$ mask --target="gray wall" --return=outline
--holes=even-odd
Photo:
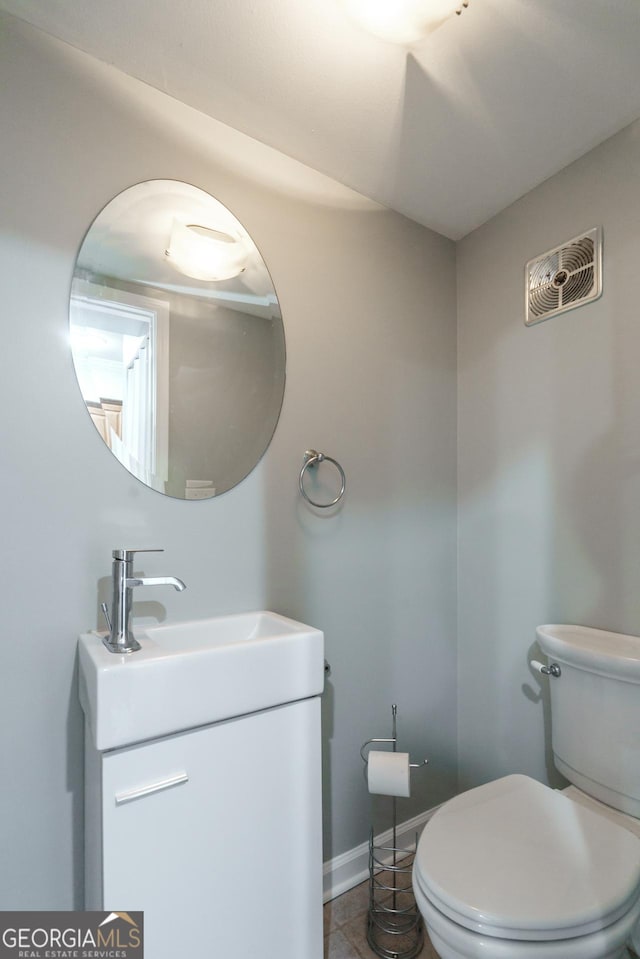
[[[519,771],[556,782],[549,755],[548,710],[539,679],[527,666],[537,624],[548,622],[580,623],[638,634],[640,630],[640,332],[637,279],[640,260],[640,124],[634,124],[539,187],[458,244],[459,373],[459,735],[461,786],[476,784],[506,772]],[[604,292],[601,300],[530,328],[523,327],[524,265],[528,260],[596,225],[604,228]]]
[[[179,575],[190,587],[184,594],[148,590],[136,613],[182,618],[268,607],[324,628],[333,674],[324,700],[326,856],[335,855],[367,839],[368,804],[358,752],[362,740],[387,730],[389,704],[398,701],[406,745],[429,753],[433,764],[406,815],[436,803],[454,791],[456,771],[455,636],[455,268],[453,244],[103,65],[4,17],[0,23],[0,158],[3,357],[2,368],[2,636],[0,734],[0,908],[66,908],[82,902],[82,727],[74,670],[76,635],[98,623],[98,603],[106,594],[112,547],[127,545],[164,546],[165,555],[146,558],[141,571]],[[285,403],[273,443],[256,472],[220,499],[188,504],[158,495],[131,478],[108,452],[87,416],[74,377],[67,335],[67,306],[74,259],[85,230],[104,203],[132,183],[157,176],[186,180],[215,195],[237,215],[256,241],[274,278],[285,321],[288,359]],[[343,509],[333,516],[317,516],[303,506],[297,492],[297,474],[309,445],[341,460],[349,481]]]
[[[200,300],[190,305],[188,297],[171,297],[169,387],[169,468],[167,492],[174,496],[183,496],[187,480],[210,480],[219,493],[232,488],[248,474],[267,447],[277,421],[285,379],[285,357],[281,319],[263,318],[223,307],[212,307]]]

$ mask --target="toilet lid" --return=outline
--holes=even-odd
[[[515,774],[464,793],[445,804],[428,822],[417,847],[413,879],[432,904],[452,920],[472,930],[496,937],[533,940],[570,938],[605,928],[625,913],[640,896],[640,840],[625,829],[528,777]]]

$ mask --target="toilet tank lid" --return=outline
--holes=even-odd
[[[434,905],[456,922],[479,933],[517,939],[571,938],[604,928],[629,909],[640,895],[640,840],[627,831],[546,786],[523,775],[511,775],[463,793],[446,803],[429,821],[418,844],[414,868],[414,880]]]
[[[564,625],[555,624],[539,626],[536,630],[538,641],[543,652],[549,657],[560,662],[588,671],[633,683],[640,683],[640,637],[577,625]]]

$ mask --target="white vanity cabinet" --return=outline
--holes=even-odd
[[[322,934],[320,697],[316,696],[121,748],[98,752],[88,732],[86,744],[86,909],[144,912],[145,955],[150,959],[322,959]]]

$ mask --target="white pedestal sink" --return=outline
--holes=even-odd
[[[95,632],[79,637],[80,697],[86,719],[86,909],[122,911],[144,910],[146,954],[156,959],[172,959],[176,956],[234,956],[240,959],[322,959],[322,881],[320,745],[320,696],[324,681],[323,633],[268,611],[137,629],[141,650],[125,656],[110,653]]]

